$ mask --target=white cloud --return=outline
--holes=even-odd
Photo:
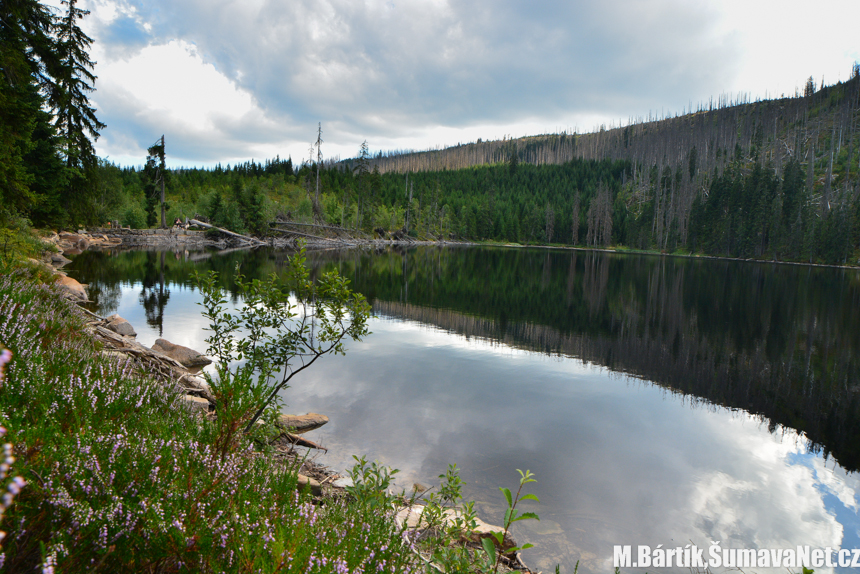
[[[777,3],[761,0],[722,0],[714,5],[720,12],[719,31],[723,34],[732,36],[745,57],[741,59],[733,81],[724,90],[750,92],[757,97],[793,95],[796,87],[802,91],[807,78],[812,75],[819,86],[823,77],[827,85],[848,79],[852,64],[860,59],[860,45],[857,41],[857,23],[860,19],[860,3],[847,0],[823,0],[810,9],[810,4],[794,0]]]
[[[236,118],[259,111],[251,94],[238,88],[235,84],[217,71],[211,63],[205,63],[194,46],[183,41],[171,41],[166,44],[146,47],[128,60],[110,62],[103,66],[101,71],[105,78],[103,89],[125,94],[129,98],[136,100],[141,114],[162,122],[205,132],[218,129],[220,120],[225,117]]]
[[[326,156],[352,157],[365,138],[373,149],[422,149],[508,135],[516,136],[563,129],[591,130],[599,124],[647,115],[649,110],[676,112],[719,93],[743,91],[762,96],[794,91],[810,75],[830,81],[847,77],[852,60],[860,57],[851,25],[860,19],[858,3],[829,0],[826,8],[742,1],[692,3],[669,0],[641,3],[622,0],[584,4],[562,2],[528,5],[510,0],[463,3],[440,0],[401,2],[333,0],[223,0],[216,5],[198,0],[170,3],[157,0],[92,0],[90,25],[99,62],[96,99],[108,125],[98,151],[115,156],[138,156],[154,136],[174,128],[175,157],[206,163],[288,154],[303,159],[317,122],[324,124]]]

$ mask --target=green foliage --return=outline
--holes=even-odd
[[[37,88],[49,82],[48,67],[56,64],[54,35],[56,22],[49,8],[35,1],[3,2],[3,24],[0,28],[0,62],[4,71],[0,76],[0,203],[5,209],[26,215],[41,199],[37,191],[31,188],[37,166],[28,157],[38,145],[37,127],[49,125],[42,111],[45,100]],[[49,144],[51,130],[47,128],[46,133]]]
[[[368,463],[364,456],[358,457],[353,454],[353,458],[356,462],[350,470],[350,476],[353,484],[346,489],[360,507],[375,511],[390,512],[396,509],[398,500],[390,494],[389,490],[392,484],[392,478],[400,470],[381,465],[376,461]]]
[[[325,273],[315,281],[310,278],[303,250],[287,260],[284,280],[273,273],[265,280],[254,279],[247,281],[237,268],[234,279],[236,287],[243,298],[244,304],[235,315],[225,310],[227,299],[217,280],[217,272],[211,271],[203,277],[195,273],[194,280],[202,295],[203,316],[209,321],[208,353],[216,359],[216,376],[205,375],[218,402],[218,435],[214,446],[223,456],[234,448],[240,432],[249,433],[268,407],[278,405],[280,391],[286,388],[292,379],[327,354],[345,354],[345,340],[359,340],[368,334],[367,323],[371,310],[363,296],[350,290],[347,280],[334,271]]]
[[[166,221],[161,221],[161,210],[167,211],[168,205],[161,206],[162,191],[168,184],[168,172],[166,168],[164,136],[148,148],[145,166],[142,173],[142,177],[146,206],[147,227],[153,227],[160,223],[166,226]],[[159,207],[158,212],[155,207]]]
[[[493,572],[497,572],[501,562],[501,553],[514,554],[520,550],[531,548],[533,544],[527,543],[509,548],[505,547],[505,539],[512,524],[517,521],[533,519],[539,520],[539,516],[532,512],[519,513],[516,508],[519,503],[524,500],[532,500],[539,502],[538,496],[531,494],[522,494],[523,487],[527,484],[536,481],[530,471],[523,471],[516,469],[520,476],[519,486],[516,494],[512,496],[511,490],[500,486],[500,491],[504,494],[508,507],[505,512],[504,519],[504,532],[493,532],[492,536],[500,549],[498,553],[492,543],[483,542],[484,549],[487,556],[494,564]]]
[[[18,215],[5,210],[0,206],[0,270],[6,273],[26,258],[40,258],[46,247],[31,228],[28,220]]]
[[[130,205],[123,213],[120,220],[122,225],[134,229],[143,229],[149,226],[148,216],[150,212],[146,212],[138,206],[134,205]]]
[[[56,17],[51,9],[33,0],[16,0],[3,5],[3,25],[0,29],[0,60],[3,70],[0,82],[0,202],[41,225],[64,225],[70,218],[76,222],[94,222],[96,215],[96,158],[92,142],[104,126],[97,118],[88,100],[95,78],[91,71],[94,64],[86,53],[92,41],[80,30],[79,21],[89,13],[76,7],[76,0],[64,1],[65,15]]]

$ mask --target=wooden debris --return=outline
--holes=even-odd
[[[125,354],[131,357],[142,368],[149,372],[164,384],[172,387],[176,387],[184,393],[203,397],[213,404],[216,402],[209,389],[200,383],[198,378],[193,376],[182,364],[168,356],[144,346],[131,338],[122,336],[106,328],[106,320],[100,318],[89,323],[87,329],[95,338],[101,342],[111,351]]]
[[[271,228],[275,231],[303,237],[325,241],[341,241],[337,238],[331,238],[308,234],[292,230],[277,228]]]
[[[243,235],[199,221],[195,219],[190,219],[189,224],[198,226],[210,229],[214,229],[229,236],[238,238],[247,242],[254,243],[252,244],[266,245],[266,243],[258,239],[248,236]]]
[[[288,432],[281,435],[281,436],[291,443],[295,445],[320,450],[327,452],[327,448],[323,447],[320,445],[297,435]]]

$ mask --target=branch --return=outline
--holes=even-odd
[[[280,390],[285,387],[288,382],[297,374],[312,365],[319,357],[328,352],[328,349],[326,351],[315,353],[314,358],[309,362],[303,365],[297,369],[290,372],[289,376],[285,377],[272,391],[264,403],[260,406],[244,429],[245,433],[249,432],[253,426],[263,413],[267,405],[271,403],[271,402]]]

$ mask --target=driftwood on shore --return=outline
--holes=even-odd
[[[187,223],[209,229],[214,229],[229,236],[238,238],[249,243],[261,245],[266,245],[265,242],[258,239],[233,232],[223,228],[217,227],[207,223],[205,223],[195,219],[190,219]]]
[[[280,219],[269,225],[287,225],[304,227],[308,227],[333,230],[337,232],[342,232],[348,234],[355,232],[340,226],[300,222],[280,220]]]
[[[327,453],[328,449],[314,442],[297,435],[287,432],[285,432],[280,435],[290,443],[294,445],[321,450],[326,451]]]
[[[270,223],[270,230],[277,233],[313,240],[327,242],[330,244],[337,243],[344,245],[357,245],[367,240],[361,232],[357,230],[351,230],[340,226],[317,223],[312,223],[292,221],[288,221],[281,219],[276,219],[276,221]],[[295,227],[304,228],[308,228],[315,233],[310,233],[294,229]]]
[[[308,234],[292,230],[277,228],[272,228],[273,231],[284,233],[297,236],[325,241],[337,241],[335,242],[343,241],[339,238],[332,238]]]

